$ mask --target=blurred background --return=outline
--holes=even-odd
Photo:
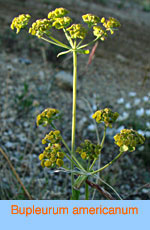
[[[47,44],[35,37],[31,36],[24,29],[17,35],[10,28],[12,19],[22,13],[28,13],[32,15],[32,20],[47,17],[48,12],[60,7],[68,8],[71,17],[76,24],[82,22],[82,14],[93,13],[100,17],[114,17],[120,21],[122,26],[116,34],[111,36],[104,42],[99,42],[91,63],[88,64],[89,55],[78,55],[78,81],[76,146],[85,139],[89,139],[96,143],[96,136],[91,114],[98,109],[108,107],[120,114],[118,121],[113,128],[108,130],[105,144],[102,155],[102,165],[113,159],[118,150],[114,145],[113,136],[123,128],[133,128],[146,137],[145,145],[138,148],[135,152],[126,154],[115,164],[103,171],[101,177],[118,191],[123,199],[150,199],[150,76],[150,0],[64,0],[60,1],[54,0],[0,0],[0,146],[8,156],[24,184],[34,199],[70,199],[71,189],[70,174],[55,173],[51,170],[41,168],[38,156],[43,150],[41,140],[48,131],[48,128],[36,127],[36,116],[47,107],[53,107],[61,110],[61,118],[57,122],[57,126],[61,131],[66,141],[70,146],[71,126],[72,94],[72,56],[68,55],[57,58],[60,48]],[[0,199],[27,199],[21,187],[9,167],[8,163],[0,153]],[[66,42],[60,31],[55,34],[58,39]],[[105,199],[97,191],[94,199]],[[81,199],[84,199],[84,188],[81,188]],[[103,126],[98,130],[102,134]],[[103,185],[107,190],[113,194],[111,190]],[[92,40],[92,35],[87,39]]]

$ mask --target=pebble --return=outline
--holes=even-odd
[[[88,127],[88,130],[91,131],[95,131],[95,125],[94,124],[90,124]]]
[[[141,101],[141,99],[137,98],[135,98],[134,103],[135,107],[137,104],[138,106]]]
[[[144,95],[143,100],[144,102],[148,102],[149,101],[149,97],[145,96]]]
[[[82,118],[78,123],[78,129],[80,133],[85,127],[88,121],[86,117],[82,117]]]
[[[127,109],[131,109],[132,107],[130,103],[129,102],[125,104],[125,108]]]
[[[140,117],[144,115],[144,108],[139,108],[141,109],[136,110],[136,114],[139,118]]]
[[[135,97],[136,96],[136,92],[129,92],[129,96],[131,97]]]
[[[117,101],[118,104],[123,104],[124,102],[124,98],[119,98]]]
[[[60,71],[55,75],[56,83],[60,88],[68,90],[71,90],[73,86],[73,76],[71,74],[64,71]]]
[[[122,55],[121,54],[117,54],[116,56],[116,60],[117,59],[122,63],[127,63],[128,61],[128,59]]]
[[[16,144],[8,141],[9,142],[5,143],[5,147],[11,149],[9,148],[14,149],[16,146]]]
[[[149,193],[150,193],[150,189],[143,188],[142,191],[142,192],[146,194]]]
[[[150,109],[149,109],[145,111],[146,115],[149,116],[150,116]]]
[[[19,58],[18,61],[19,63],[28,65],[32,63],[32,61],[28,59],[24,58]]]

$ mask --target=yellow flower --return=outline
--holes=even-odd
[[[25,28],[29,21],[31,17],[29,14],[21,14],[23,15],[19,15],[19,16],[14,18],[12,22],[10,28],[11,26],[12,31],[13,30],[16,28],[17,31],[15,32],[18,34],[22,28]]]
[[[134,151],[136,146],[140,144],[143,144],[145,140],[145,138],[140,134],[136,131],[131,129],[124,129],[118,134],[117,134],[114,136],[115,144],[119,146],[120,147],[120,151],[124,152],[129,151],[131,152]]]
[[[39,38],[40,38],[45,34],[47,34],[48,35],[50,31],[50,30],[52,27],[52,22],[50,20],[46,19],[38,19],[40,20],[35,20],[37,21],[32,24],[32,27],[29,28],[29,33],[32,35],[34,35],[38,37]]]
[[[69,11],[64,8],[57,8],[53,11],[48,13],[48,18],[51,19],[64,17],[65,15],[69,13]]]
[[[70,17],[63,17],[61,18],[56,18],[53,23],[52,25],[57,29],[61,29],[65,28],[69,26],[71,22],[72,21]]]
[[[85,14],[87,15],[83,15],[82,18],[84,22],[88,24],[89,28],[90,28],[95,25],[96,25],[100,22],[100,18],[98,16],[91,14]]]
[[[49,160],[46,160],[44,163],[45,167],[50,167],[52,164],[53,163]]]
[[[103,25],[106,29],[106,30],[110,31],[111,35],[112,34],[114,33],[114,29],[115,30],[119,27],[121,26],[120,22],[114,18],[110,17],[107,21],[103,19],[100,21],[104,24]]]
[[[61,159],[57,159],[56,164],[60,167],[62,167],[64,163],[65,162]]]
[[[58,158],[62,158],[63,160],[64,156],[64,153],[62,152],[57,152],[57,154]]]
[[[80,24],[72,24],[74,25],[70,25],[72,26],[68,28],[67,31],[69,31],[70,35],[72,39],[78,39],[76,38],[83,39],[84,39],[87,33],[87,30]]]
[[[114,123],[117,119],[119,115],[117,112],[112,112],[112,110],[108,108],[104,108],[106,109],[99,110],[94,113],[92,117],[94,118],[92,119],[95,119],[97,123],[99,123],[104,122],[106,126],[110,126],[108,127],[112,128],[112,123]]]
[[[39,156],[39,160],[43,160],[44,158],[44,154],[40,154]]]
[[[60,112],[56,109],[50,108],[46,108],[48,109],[45,109],[42,113],[37,116],[37,126],[43,124],[45,127],[47,124],[51,124],[51,123],[56,117],[56,115]]]
[[[93,28],[93,32],[94,36],[99,37],[103,42],[105,40],[107,36],[107,32],[103,30],[100,26],[94,26]]]
[[[85,140],[84,142],[79,145],[81,146],[76,149],[76,152],[80,154],[82,159],[85,160],[91,159],[92,160],[96,158],[98,158],[99,155],[101,151],[101,145],[98,145],[94,144],[89,140]]]
[[[81,155],[82,160],[83,159],[86,159],[87,156],[85,152],[84,151]]]

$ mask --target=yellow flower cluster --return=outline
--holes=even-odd
[[[69,13],[69,11],[64,8],[57,8],[53,11],[48,13],[48,18],[51,19],[64,17],[65,15]]]
[[[89,159],[94,160],[92,159],[98,158],[99,155],[101,151],[101,145],[99,145],[93,144],[90,140],[86,140],[82,143],[81,144],[80,146],[82,147],[78,147],[76,150],[76,152],[80,154],[82,159],[85,160]]]
[[[70,17],[64,17],[65,15],[69,13],[69,11],[64,8],[57,8],[53,11],[48,13],[48,17],[50,20],[52,24],[52,26],[56,28],[57,29],[61,29],[65,28],[69,26],[71,22],[72,21]]]
[[[53,23],[52,26],[53,26],[57,29],[61,29],[65,28],[69,26],[71,22],[72,21],[70,17],[64,17],[60,18],[55,18]]]
[[[115,144],[119,146],[120,147],[120,151],[124,152],[129,151],[131,152],[134,151],[136,146],[140,144],[143,144],[145,140],[145,138],[140,134],[138,132],[131,129],[122,129],[120,133],[114,136],[115,142]]]
[[[106,109],[99,110],[94,113],[92,117],[94,118],[92,119],[95,119],[97,123],[99,123],[104,122],[106,126],[110,127],[111,129],[112,127],[112,123],[114,123],[118,117],[120,115],[116,112],[112,112],[112,110],[108,108],[104,108]]]
[[[101,23],[103,23],[103,25],[106,29],[106,30],[110,31],[111,34],[115,33],[114,32],[114,30],[117,30],[115,29],[121,26],[121,25],[119,21],[114,18],[110,17],[107,21],[104,17],[101,19]]]
[[[37,21],[32,24],[32,27],[29,28],[29,33],[32,35],[34,35],[38,37],[39,38],[40,38],[45,34],[49,34],[49,31],[52,27],[52,22],[50,20],[46,19],[38,19],[40,20],[35,20]]]
[[[61,139],[60,131],[58,130],[54,130],[56,131],[50,131],[50,133],[46,135],[44,139],[42,139],[42,144],[50,143],[54,144],[55,143],[59,143],[62,138]]]
[[[49,144],[45,149],[39,156],[40,162],[41,160],[41,166],[44,167],[53,167],[57,166],[59,167],[63,166],[64,162],[63,160],[64,156],[64,154],[65,153],[61,152],[61,148],[60,144],[56,143],[58,144]]]
[[[103,42],[105,40],[107,36],[107,32],[104,30],[99,26],[94,26],[93,28],[93,32],[94,36],[99,37]]]
[[[90,28],[95,25],[96,25],[100,22],[100,18],[98,16],[91,14],[85,14],[87,15],[83,15],[82,18],[85,23],[87,23],[89,28]]]
[[[68,28],[67,31],[69,31],[70,35],[72,39],[77,39],[78,38],[83,40],[85,37],[87,33],[87,30],[80,24],[72,24],[74,25],[70,25],[72,26]]]
[[[37,116],[37,125],[39,125],[43,124],[45,127],[47,124],[51,124],[51,123],[55,118],[56,120],[56,115],[60,112],[56,109],[52,108],[48,108],[46,109],[42,112],[42,113]]]
[[[10,28],[11,26],[12,31],[13,30],[16,28],[17,29],[16,33],[18,34],[22,28],[23,28],[28,24],[29,20],[31,17],[29,14],[23,14],[19,15],[19,16],[14,18],[12,22]]]

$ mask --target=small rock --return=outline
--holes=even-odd
[[[139,151],[143,151],[144,150],[144,146],[140,146],[138,149]]]
[[[149,116],[150,116],[150,109],[149,109],[145,111],[146,115]]]
[[[85,192],[85,188],[83,187],[81,187],[80,192],[83,193]]]
[[[129,102],[125,104],[125,108],[127,109],[131,109],[132,107],[130,103]]]
[[[59,72],[55,75],[56,83],[59,87],[64,89],[71,90],[73,86],[73,79],[72,75],[64,71],[61,71]]]
[[[6,144],[5,142],[5,147],[11,149],[9,148],[14,149],[15,147],[15,143],[9,142],[9,140]]]
[[[131,97],[135,97],[136,96],[136,92],[129,92],[129,96]]]
[[[87,111],[87,107],[86,103],[82,100],[77,100],[77,106],[78,106],[80,110],[85,111]]]
[[[138,106],[141,101],[141,99],[137,98],[135,98],[134,103],[135,107],[137,104]]]
[[[19,134],[18,137],[19,140],[24,143],[28,141],[27,140],[26,136],[22,133],[23,134]]]
[[[78,123],[78,129],[80,133],[84,128],[86,125],[88,121],[86,117],[83,117]]]
[[[40,80],[44,80],[45,78],[44,70],[43,72],[42,69],[39,73],[39,76]]]
[[[118,104],[123,104],[124,102],[124,98],[119,98],[117,101]]]
[[[24,124],[24,127],[29,127],[29,123],[28,122],[24,122],[23,126]]]
[[[117,59],[122,63],[127,63],[128,62],[127,58],[120,54],[118,54],[116,55],[116,59]]]
[[[142,130],[140,130],[136,131],[140,134],[144,136],[145,134],[146,133]]]
[[[143,100],[144,102],[148,102],[149,101],[149,97],[145,96],[144,95]]]
[[[150,131],[146,131],[145,134],[146,137],[150,137]]]
[[[95,131],[95,126],[96,125],[92,124],[88,126],[88,130],[91,131]]]
[[[146,122],[147,129],[148,128],[150,128],[150,122]]]
[[[139,118],[140,117],[144,115],[144,108],[139,108],[141,109],[136,110],[136,114]]]
[[[150,192],[150,190],[145,188],[143,188],[142,191],[145,195],[146,194]]]
[[[32,63],[32,61],[28,59],[23,58],[19,58],[18,61],[20,63],[28,65]]]

